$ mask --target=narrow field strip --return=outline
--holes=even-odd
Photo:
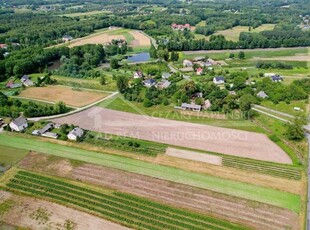
[[[74,177],[80,180],[99,185],[106,186],[128,192],[129,191],[136,195],[140,195],[171,203],[172,204],[176,204],[198,211],[204,211],[232,218],[234,220],[238,220],[246,223],[248,222],[258,224],[264,223],[263,225],[270,227],[282,229],[289,225],[289,218],[281,213],[275,213],[268,210],[257,208],[253,209],[249,209],[251,205],[237,203],[223,199],[217,198],[210,195],[208,196],[185,189],[179,189],[165,186],[160,183],[150,182],[147,180],[143,180],[132,178],[126,180],[122,174],[118,176],[123,178],[121,182],[115,183],[115,176],[98,171],[90,174],[91,168],[78,168],[74,171]]]
[[[301,199],[299,195],[259,186],[234,181],[220,178],[203,174],[194,173],[180,169],[159,165],[129,158],[86,150],[42,141],[38,139],[31,139],[4,134],[0,134],[0,144],[14,147],[18,141],[19,147],[25,149],[67,158],[100,165],[112,168],[123,170],[129,172],[136,173],[160,179],[193,186],[229,195],[260,202],[292,210],[297,213],[300,211]]]
[[[134,227],[138,226],[144,229],[195,229],[199,230],[208,229],[221,229],[225,230],[234,229],[248,229],[237,225],[224,221],[190,212],[185,210],[174,208],[134,196],[118,192],[111,194],[107,194],[75,185],[59,180],[24,171],[20,171],[7,183],[7,187],[23,192],[41,196],[48,197],[61,202],[65,202],[82,207],[100,214],[107,218],[114,219],[121,223],[130,227]],[[128,222],[123,220],[124,218],[131,220]]]
[[[235,168],[251,172],[268,175],[274,176],[282,178],[297,180],[301,180],[301,170],[298,168],[274,165],[267,164],[263,162],[256,162],[244,159],[236,159],[224,156],[222,160],[222,162],[223,166]]]

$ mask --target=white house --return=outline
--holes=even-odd
[[[192,62],[188,60],[184,60],[183,62],[183,66],[186,67],[192,67],[193,65],[193,63]]]
[[[134,80],[135,79],[143,78],[143,73],[140,71],[136,71],[133,76]]]
[[[31,78],[27,75],[24,75],[21,79],[22,84],[26,86],[27,87],[32,86],[35,84],[29,79]]]
[[[260,98],[264,99],[268,98],[268,96],[264,91],[260,91],[259,94],[258,92],[256,96]]]
[[[217,84],[224,84],[225,82],[225,78],[222,76],[217,76],[219,77],[214,77],[213,80],[214,83]]]
[[[73,37],[68,35],[64,35],[62,38],[63,42],[68,42],[74,39],[73,38]]]
[[[84,133],[84,132],[81,128],[77,127],[76,127],[72,130],[71,130],[67,136],[69,140],[73,140],[76,141],[77,139],[82,137]]]
[[[17,132],[20,132],[24,130],[28,127],[28,124],[26,119],[22,117],[18,117],[20,118],[17,118],[10,123],[9,125],[11,129]]]

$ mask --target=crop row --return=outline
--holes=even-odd
[[[114,214],[118,214],[122,213],[127,218],[131,218],[138,222],[142,222],[146,225],[150,223],[155,226],[160,226],[165,229],[175,229],[176,227],[186,229],[241,229],[240,227],[223,221],[197,214],[163,205],[133,196],[120,193],[109,195],[78,186],[62,181],[27,172],[20,171],[8,185],[9,186],[16,185],[21,186],[25,189],[30,188],[41,193],[44,192],[67,198],[84,203],[91,204],[96,208],[105,208],[106,211],[114,210]],[[143,227],[149,229],[151,228],[145,227]]]
[[[48,188],[53,187],[53,190],[61,191],[65,190],[67,193],[72,194],[92,200],[96,202],[100,202],[105,203],[111,206],[117,206],[122,209],[131,211],[136,213],[140,212],[141,215],[150,216],[154,219],[160,219],[165,222],[173,222],[177,225],[183,225],[188,228],[195,228],[190,225],[186,225],[186,223],[183,223],[185,219],[190,222],[197,225],[204,226],[204,224],[198,221],[192,220],[185,218],[179,219],[182,221],[174,221],[181,217],[167,212],[159,211],[153,209],[148,207],[141,207],[139,204],[121,199],[117,197],[110,196],[102,193],[100,198],[86,193],[66,188],[66,187],[51,184],[47,182],[21,176],[17,175],[15,178],[19,179],[18,183],[25,185],[29,182],[36,184],[39,184],[43,186]],[[28,181],[24,183],[23,180]],[[162,218],[158,218],[159,215]],[[156,213],[156,215],[153,214]]]
[[[222,161],[223,166],[235,168],[251,172],[274,176],[282,178],[297,180],[301,180],[301,173],[300,169],[296,168],[289,168],[278,166],[271,166],[267,164],[261,163],[249,162],[240,160],[233,160],[229,158],[223,157],[223,163]]]

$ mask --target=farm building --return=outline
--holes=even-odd
[[[217,84],[224,84],[225,82],[225,78],[222,76],[217,76],[219,77],[214,77],[213,80],[214,83]]]
[[[186,103],[182,103],[181,108],[185,110],[200,111],[201,111],[202,107],[201,105],[191,104]]]
[[[26,119],[22,117],[18,117],[20,118],[17,118],[10,123],[9,125],[11,129],[15,131],[20,132],[24,130],[28,127],[28,124]]]
[[[79,138],[81,138],[84,134],[84,133],[83,129],[79,128],[80,127],[75,127],[72,131],[71,130],[67,136],[69,140],[73,140],[75,141]]]

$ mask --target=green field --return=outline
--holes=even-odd
[[[224,194],[248,199],[285,208],[290,209],[296,212],[299,212],[301,207],[301,198],[297,195],[272,189],[224,179],[211,176],[194,173],[179,169],[141,161],[120,156],[112,155],[90,151],[41,141],[34,138],[27,138],[1,134],[0,137],[0,144],[3,145],[13,147],[18,143],[19,147],[25,149],[53,155],[96,164],[131,172],[166,180],[211,190],[215,192],[219,192]]]
[[[76,206],[85,210],[93,212],[108,219],[122,224],[126,226],[134,228],[153,229],[175,229],[175,226],[191,229],[203,230],[204,229],[217,230],[234,229],[238,230],[247,229],[235,224],[210,217],[175,208],[135,196],[119,192],[113,192],[102,190],[99,192],[93,189],[88,189],[85,184],[76,185],[64,180],[56,179],[24,171],[19,171],[5,184],[8,188],[27,194],[47,198],[57,202]]]
[[[280,102],[277,104],[272,103],[274,102],[269,101],[265,101],[261,102],[261,105],[266,107],[269,108],[282,112],[293,115],[298,115],[302,114],[306,112],[306,108],[308,105],[305,100],[301,100],[299,101],[293,101],[289,104],[287,104],[284,102]],[[304,111],[296,111],[295,112],[294,107],[298,107],[302,109]]]
[[[14,165],[24,157],[27,155],[28,151],[28,150],[23,149],[19,148],[13,148],[18,145],[16,145],[16,144],[12,146],[0,145],[0,164],[9,165]]]
[[[224,30],[216,32],[215,35],[224,35],[226,39],[226,40],[233,41],[235,42],[239,40],[240,33],[243,32],[258,33],[262,31],[269,30],[273,30],[275,26],[275,24],[264,24],[254,29],[251,29],[251,31],[249,31],[249,27],[247,26],[238,26],[234,27],[231,29]]]

